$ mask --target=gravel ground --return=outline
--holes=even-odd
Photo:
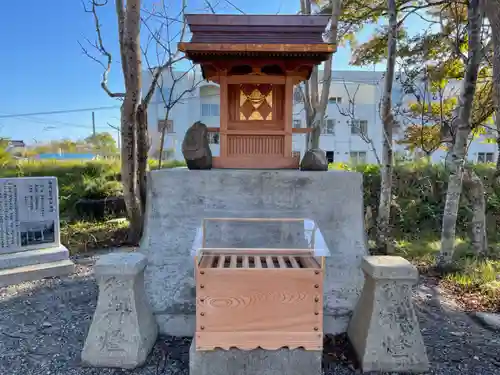
[[[92,260],[78,261],[76,273],[70,276],[25,283],[0,289],[0,375],[107,375],[111,374],[158,375],[188,375],[188,355],[190,338],[161,337],[144,367],[132,371],[86,368],[80,365],[80,354],[95,308],[97,297],[97,288],[92,273]],[[500,374],[500,334],[487,330],[464,313],[427,280],[419,286],[415,294],[415,304],[432,369],[428,374],[457,375],[477,375]],[[342,337],[336,337],[337,346],[332,346],[333,339],[327,340],[324,359],[325,375],[345,375],[357,373],[350,348]]]

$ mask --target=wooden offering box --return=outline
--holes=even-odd
[[[275,350],[285,346],[291,349],[302,347],[307,350],[321,350],[323,339],[323,276],[322,257],[317,257],[313,249],[243,248],[214,248],[202,247],[197,253],[195,265],[196,289],[197,302],[196,307],[196,350],[228,349],[234,347],[245,350],[250,350],[260,347],[267,350]],[[230,221],[261,220],[274,221],[272,219],[225,219]],[[298,222],[305,219],[288,219]]]

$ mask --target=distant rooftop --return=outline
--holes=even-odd
[[[24,147],[26,146],[23,140],[10,140],[9,142],[9,146],[12,147]]]

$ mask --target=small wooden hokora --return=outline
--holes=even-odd
[[[197,121],[187,130],[182,145],[182,152],[186,162],[188,169],[212,169],[212,155],[208,139],[208,131],[207,127],[204,123]]]
[[[300,156],[292,152],[292,134],[311,132],[309,128],[293,128],[293,100],[294,86],[309,78],[313,68],[329,58],[337,46],[323,42],[322,36],[330,16],[265,15],[191,15],[185,15],[193,37],[189,43],[179,43],[179,50],[184,52],[187,58],[200,65],[204,79],[219,84],[220,108],[220,127],[207,128],[208,132],[219,133],[220,156],[213,158],[213,168],[278,169],[299,169]]]

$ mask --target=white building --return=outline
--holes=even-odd
[[[325,150],[330,161],[341,162],[377,163],[382,145],[382,124],[379,113],[383,84],[383,71],[333,71],[327,113],[326,125],[320,138],[320,148]],[[195,121],[201,121],[209,127],[219,127],[219,87],[213,83],[202,80],[200,72],[175,72],[174,77],[183,77],[176,82],[171,93],[173,79],[169,74],[165,76],[162,86],[163,98],[171,97],[173,103],[184,91],[189,90],[171,109],[164,142],[165,158],[183,160],[181,148],[185,132]],[[148,120],[151,143],[150,156],[157,156],[160,148],[161,128],[164,123],[166,110],[160,89],[157,89],[148,110]],[[496,144],[485,144],[485,137],[481,136],[471,142],[468,158],[472,161],[496,161]],[[294,127],[305,127],[305,115],[302,103],[297,100],[294,105]],[[305,148],[305,135],[296,133],[293,137],[293,150],[303,155]],[[219,156],[218,134],[210,133],[210,139],[213,156]],[[442,161],[446,154],[444,151],[438,150],[432,154],[432,162]],[[394,88],[393,103],[401,99],[401,87],[396,83]],[[150,72],[144,72],[143,84],[147,88],[152,78]],[[395,130],[394,139],[401,137],[404,129],[400,128]],[[405,153],[404,146],[394,145],[395,152]],[[358,128],[363,132],[360,136]],[[355,126],[351,126],[354,120]]]

